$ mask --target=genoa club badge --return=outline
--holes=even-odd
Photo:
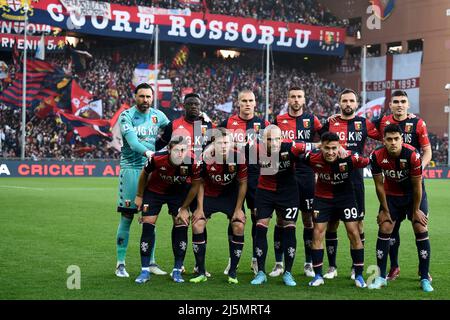
[[[228,165],[228,169],[229,173],[234,173],[236,170],[236,164],[234,163],[232,163]]]
[[[188,167],[186,166],[180,166],[180,175],[185,176],[189,175],[188,174]]]
[[[339,171],[342,172],[347,172],[348,168],[347,163],[340,163],[339,166]]]
[[[309,129],[311,124],[310,121],[310,119],[303,119],[303,126],[305,129]]]

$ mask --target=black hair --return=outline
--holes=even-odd
[[[296,91],[300,90],[304,92],[306,91],[301,87],[296,85],[294,85],[290,87],[288,91],[290,92],[291,91]]]
[[[345,94],[353,93],[358,101],[358,96],[357,92],[352,89],[348,88],[347,88],[345,89],[341,92],[340,91],[339,97],[339,101],[340,101],[342,96]]]
[[[185,103],[187,99],[192,97],[196,98],[201,99],[199,94],[193,93],[189,93],[184,96],[184,101]]]
[[[168,148],[171,149],[176,145],[184,143],[184,144],[188,144],[187,143],[184,136],[176,135],[177,136],[172,136],[170,142],[168,144]]]
[[[146,83],[142,83],[140,84],[135,88],[134,93],[137,94],[140,89],[151,89],[154,96],[154,91],[153,87],[150,84]]]
[[[339,138],[337,134],[332,132],[326,132],[321,135],[321,142],[331,142],[335,141],[339,142]]]
[[[396,97],[403,96],[408,97],[407,93],[405,92],[407,91],[401,90],[397,90],[393,92],[391,96],[392,97]]]
[[[401,136],[403,132],[398,124],[388,124],[384,129],[384,130],[383,134],[386,135],[388,133],[399,133]]]

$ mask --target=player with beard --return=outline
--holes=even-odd
[[[119,277],[130,277],[125,268],[125,260],[129,237],[130,227],[134,216],[138,211],[134,203],[134,199],[136,195],[138,178],[147,158],[151,157],[155,149],[155,141],[158,136],[160,130],[168,125],[169,121],[167,117],[162,112],[151,107],[153,100],[154,92],[150,85],[144,83],[137,86],[135,90],[136,105],[121,113],[118,120],[123,143],[121,151],[119,179],[119,193],[117,205],[117,211],[121,213],[121,219],[117,231],[116,241],[117,249],[117,256],[116,275]],[[160,269],[155,261],[153,248],[150,257],[149,273],[163,275],[167,273]]]
[[[317,117],[312,114],[305,112],[305,91],[300,87],[294,86],[288,89],[288,112],[282,115],[278,115],[274,123],[282,130],[282,135],[283,139],[299,142],[313,142],[322,125]],[[311,254],[311,246],[313,233],[312,206],[314,195],[314,190],[315,178],[313,170],[303,163],[303,161],[296,161],[295,166],[296,179],[299,191],[299,208],[302,214],[304,247],[305,253],[304,274],[309,277],[314,277]],[[274,248],[276,264],[269,276],[275,277],[283,274],[283,254],[282,233],[284,229],[280,220],[277,220],[274,231]]]

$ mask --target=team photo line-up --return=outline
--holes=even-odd
[[[214,212],[226,213],[228,220],[229,261],[224,271],[229,284],[238,284],[237,270],[244,244],[244,230],[247,223],[244,202],[249,210],[251,219],[253,285],[261,285],[267,282],[265,262],[268,250],[267,231],[274,210],[276,215],[273,240],[276,264],[268,275],[272,277],[282,276],[285,286],[297,286],[292,271],[297,248],[296,221],[301,215],[305,256],[304,274],[312,279],[308,284],[313,287],[323,285],[325,280],[337,277],[336,257],[338,244],[337,233],[339,221],[343,221],[350,243],[352,265],[350,277],[358,288],[380,289],[400,275],[398,260],[401,222],[408,217],[414,231],[419,262],[418,271],[421,289],[425,292],[433,291],[429,269],[431,251],[428,233],[428,206],[422,171],[429,163],[432,155],[425,122],[416,115],[408,113],[409,106],[407,92],[393,91],[389,105],[391,113],[372,121],[355,115],[358,105],[358,93],[348,88],[339,94],[340,114],[332,116],[323,124],[312,114],[305,112],[305,91],[298,85],[286,89],[288,113],[277,116],[273,125],[255,116],[256,99],[252,90],[242,90],[238,95],[239,112],[215,126],[202,110],[203,102],[200,94],[189,93],[184,98],[185,115],[170,122],[162,111],[152,108],[154,91],[150,85],[143,83],[135,88],[135,105],[121,113],[119,120],[123,143],[121,154],[117,210],[121,215],[116,237],[117,261],[115,275],[128,278],[125,261],[130,228],[135,213],[141,213],[142,234],[140,240],[141,272],[134,282],[141,284],[148,282],[151,274],[167,275],[155,261],[156,222],[162,207],[165,203],[174,223],[171,234],[174,263],[170,276],[174,282],[183,283],[184,260],[188,244],[188,227],[192,226],[192,246],[195,258],[194,277],[188,281],[194,283],[206,282],[210,275],[204,266],[207,241],[207,223]],[[379,275],[368,285],[363,278],[365,237],[363,224],[365,209],[363,169],[370,165],[379,203],[376,254]],[[384,144],[365,158],[364,146],[368,136]],[[328,271],[323,272],[324,240],[329,266]],[[391,266],[387,273],[388,256]]]

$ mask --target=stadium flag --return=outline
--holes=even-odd
[[[423,52],[413,52],[415,53],[393,55],[389,54],[385,56],[367,58],[366,66],[367,68],[366,74],[367,80],[366,84],[367,98],[373,100],[382,97],[386,97],[385,104],[385,109],[390,100],[392,92],[396,90],[404,90],[408,95],[410,107],[410,112],[419,114],[420,110],[419,100],[420,102],[420,79],[422,56]]]
[[[108,146],[114,148],[119,151],[121,151],[121,148],[123,144],[122,137],[120,130],[120,126],[117,120],[122,112],[130,108],[129,104],[124,103],[116,112],[110,121],[110,125],[112,136],[112,141],[108,142]]]
[[[101,99],[90,101],[88,105],[82,108],[78,109],[75,115],[90,119],[99,119],[103,118],[103,103]]]
[[[103,119],[88,119],[73,115],[73,114],[66,113],[61,110],[56,111],[62,122],[68,126],[68,131],[72,130],[80,136],[84,140],[91,143],[96,143],[100,139],[105,138],[109,138],[113,135],[110,132],[110,121]]]
[[[69,46],[67,46],[68,50],[69,50],[71,59],[71,63],[73,64],[76,73],[83,73],[86,71],[88,62],[93,59],[93,57],[88,51],[78,50],[74,49]]]
[[[185,45],[183,45],[179,51],[177,53],[174,58],[172,62],[172,68],[178,69],[184,66],[187,61],[189,53],[189,48]]]
[[[56,68],[48,62],[30,59],[27,62],[27,73],[26,80],[27,84],[26,97],[26,107],[32,107],[34,100],[42,99],[46,95],[39,95],[44,88],[43,85],[45,82],[46,77],[52,74],[56,71]],[[16,72],[15,79],[9,87],[0,94],[0,101],[4,102],[5,104],[17,107],[22,107],[23,77],[23,72]]]
[[[35,54],[35,58],[43,61],[44,59],[45,61],[45,43],[44,34],[42,34],[41,38],[37,46],[36,52]]]
[[[221,111],[228,113],[232,113],[233,107],[233,103],[234,102],[230,101],[223,104],[220,104],[215,106],[215,109]]]
[[[356,112],[356,115],[359,116],[364,117],[370,120],[370,119],[379,117],[382,113],[384,108],[385,102],[386,97],[382,97],[370,101],[368,102]]]
[[[139,63],[135,68],[133,75],[132,84],[132,89],[136,88],[139,84],[144,83],[149,83],[154,82],[157,77],[158,74],[160,69],[162,68],[162,64],[158,64],[158,65],[155,71],[155,66],[152,64]]]
[[[173,91],[173,87],[172,83],[170,79],[160,79],[162,80],[158,80],[158,100],[159,102],[161,107],[165,108],[169,108],[172,98]],[[154,87],[154,82],[150,84]]]
[[[93,97],[90,93],[80,87],[78,83],[74,80],[72,80],[71,93],[71,100],[70,98],[71,103],[72,113],[76,115],[78,110],[84,108],[89,105]]]

